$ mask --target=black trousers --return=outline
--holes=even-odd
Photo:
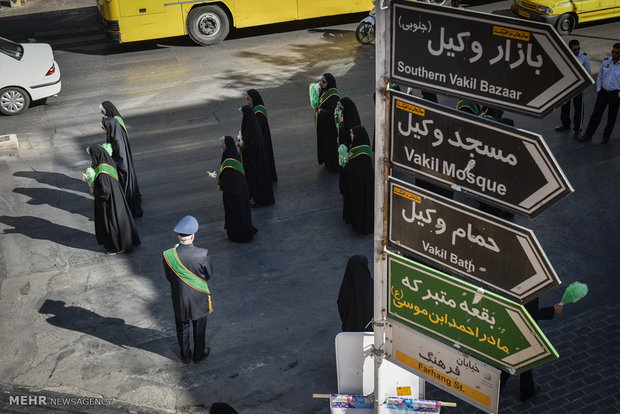
[[[609,106],[606,126],[603,132],[603,138],[610,138],[615,123],[620,105],[620,98],[618,95],[619,91],[607,91],[602,89],[597,95],[593,111],[584,135],[591,137],[595,132],[602,118],[603,113],[606,107]]]
[[[520,383],[520,395],[521,399],[526,399],[532,397],[535,393],[535,387],[533,378],[532,369],[524,372],[519,375]],[[506,372],[502,371],[500,375],[500,390],[502,390],[507,382],[511,375]]]
[[[196,320],[192,320],[193,336],[193,347],[194,351],[193,356],[194,359],[199,358],[205,353],[205,334],[206,330],[207,316],[205,316]],[[177,337],[181,352],[181,356],[184,358],[188,357],[192,355],[190,348],[190,321],[182,321],[175,318]]]
[[[577,132],[581,131],[583,120],[583,93],[576,96],[570,101],[566,102],[561,108],[561,114],[560,116],[562,125],[566,127],[570,127],[571,123],[570,114],[571,105],[571,101],[574,108],[573,125],[573,130]]]

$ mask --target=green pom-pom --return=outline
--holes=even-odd
[[[346,166],[348,162],[348,151],[347,147],[343,144],[341,144],[338,148],[338,157],[339,165],[342,167]]]
[[[562,303],[572,303],[576,302],[587,295],[588,291],[588,288],[586,284],[578,282],[574,282],[569,285],[566,289],[564,294],[562,298]]]
[[[310,103],[313,108],[315,108],[318,106],[319,100],[320,87],[319,83],[310,83],[309,87],[309,91]]]
[[[95,172],[93,168],[92,167],[88,167],[86,170],[86,172],[82,174],[84,180],[88,183],[89,187],[93,187],[94,183],[95,176]]]
[[[106,143],[101,144],[101,147],[103,147],[109,155],[111,158],[113,152],[111,144],[106,142]]]

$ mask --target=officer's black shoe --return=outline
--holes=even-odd
[[[562,131],[566,131],[570,129],[570,126],[564,125],[560,125],[556,127],[555,126],[555,131],[559,131],[558,132]]]
[[[609,136],[605,136],[605,138],[604,136],[600,143],[603,144],[607,144],[609,142],[610,138]]]
[[[592,136],[590,135],[584,135],[575,139],[579,142],[584,142],[592,140]]]
[[[183,356],[185,355],[181,355],[181,361],[185,364],[189,364],[191,360],[191,356],[189,355]]]
[[[197,364],[201,362],[203,360],[207,358],[210,353],[210,347],[206,347],[205,351],[200,356],[194,355],[193,361]]]

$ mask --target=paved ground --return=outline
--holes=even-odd
[[[0,158],[0,315],[2,397],[0,412],[203,412],[212,401],[229,401],[243,413],[327,413],[326,402],[310,399],[312,392],[333,392],[336,388],[333,340],[340,327],[334,302],[347,257],[357,252],[371,255],[372,237],[357,237],[340,221],[341,207],[336,177],[315,165],[313,122],[307,106],[306,83],[322,71],[338,70],[339,88],[359,105],[365,125],[372,129],[372,50],[356,46],[349,27],[322,32],[320,47],[299,47],[288,57],[286,48],[260,46],[277,38],[240,39],[223,44],[230,49],[252,42],[253,49],[220,73],[214,84],[240,89],[260,80],[270,114],[280,176],[275,207],[256,211],[253,217],[260,234],[248,246],[229,243],[225,238],[220,196],[201,172],[217,167],[216,137],[233,133],[240,127],[236,112],[241,95],[228,95],[205,81],[204,91],[189,92],[194,84],[155,88],[146,100],[137,83],[163,84],[165,76],[151,69],[158,55],[154,50],[135,48],[136,53],[101,53],[87,69],[104,73],[85,82],[65,76],[63,95],[19,118],[0,118],[0,133],[18,132],[24,145],[19,157]],[[534,370],[542,392],[533,402],[518,402],[518,379],[511,380],[500,401],[500,413],[620,413],[617,349],[620,341],[618,268],[619,218],[614,208],[620,201],[620,124],[607,147],[599,145],[601,126],[593,143],[580,144],[553,130],[559,116],[557,111],[542,121],[514,115],[517,126],[542,134],[576,191],[532,221],[517,219],[518,223],[533,229],[564,284],[577,280],[590,284],[590,295],[553,320],[540,323],[561,358]],[[113,85],[107,93],[125,106],[146,214],[138,223],[143,245],[129,256],[106,257],[94,241],[91,214],[92,204],[78,175],[87,165],[82,148],[103,138],[97,129],[96,107],[107,85]],[[216,313],[210,318],[208,340],[214,351],[205,364],[187,368],[178,362],[167,284],[161,273],[160,252],[175,241],[169,230],[183,214],[194,214],[203,225],[196,244],[210,249],[218,273],[210,286],[216,293]],[[102,398],[111,404],[105,408],[72,406],[40,407],[8,405],[8,398],[17,395]],[[60,7],[92,7],[94,2],[31,0],[24,7],[0,10],[0,33],[12,20],[3,19],[30,10],[56,17]],[[267,79],[249,78],[242,65],[289,67],[298,55],[299,65],[321,56],[328,62],[324,66],[298,69],[282,84],[275,85],[275,74],[260,72]],[[68,74],[77,73],[80,53],[92,53],[88,46],[75,46],[56,32],[49,38],[65,48],[56,55]],[[616,35],[611,31],[597,35],[590,26],[574,34],[593,49],[593,68]],[[140,75],[126,83],[105,83],[119,74],[121,65],[132,65]],[[182,72],[183,56],[168,55],[161,68]],[[455,398],[428,385],[426,397],[455,402]],[[561,298],[561,287],[542,296],[542,305],[550,305]],[[459,408],[442,410],[446,413],[479,413],[475,408],[457,401]],[[167,105],[202,94],[207,97],[173,107]],[[594,94],[591,88],[586,93],[586,108],[592,108]],[[327,60],[324,45],[342,61]],[[81,33],[96,43],[95,33]],[[74,19],[87,15],[75,10]]]

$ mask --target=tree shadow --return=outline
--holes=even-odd
[[[15,188],[13,192],[32,198],[26,203],[30,205],[49,205],[64,210],[68,212],[82,215],[92,221],[92,201],[85,197],[81,196],[65,191],[47,188]],[[87,185],[85,183],[83,187]]]
[[[40,183],[74,191],[85,192],[86,188],[86,184],[83,180],[75,178],[65,174],[55,172],[39,171],[34,170],[32,171],[18,171],[13,174],[16,177],[30,178],[35,180]]]
[[[119,318],[101,316],[95,312],[78,306],[66,306],[65,302],[46,299],[38,312],[42,314],[52,314],[45,320],[54,326],[90,335],[125,349],[129,347],[137,348],[160,355],[171,360],[179,359],[173,350],[176,339],[160,331],[148,328],[143,328],[127,324],[123,319]]]
[[[88,250],[97,252],[101,252],[102,248],[98,246],[94,235],[84,231],[56,224],[48,220],[32,216],[19,216],[15,217],[7,216],[0,216],[0,222],[15,228],[4,230],[2,234],[22,234],[30,238],[51,241],[61,245],[83,250]]]

